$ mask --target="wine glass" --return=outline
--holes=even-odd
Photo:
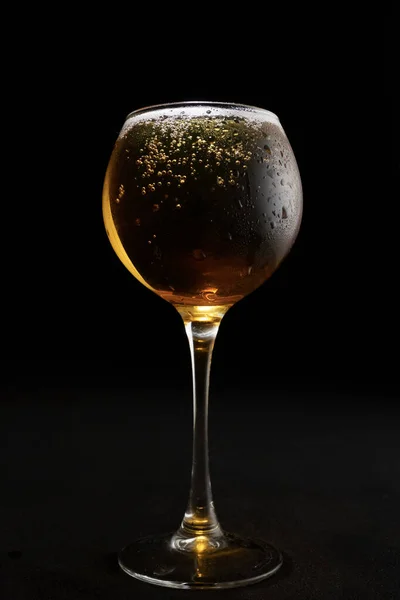
[[[119,564],[126,573],[143,581],[172,588],[229,588],[255,583],[275,573],[283,563],[281,553],[267,542],[243,538],[223,531],[218,521],[212,497],[209,473],[207,426],[209,377],[212,351],[221,320],[229,308],[268,279],[288,252],[298,233],[302,212],[302,190],[300,177],[293,151],[277,116],[266,110],[241,104],[200,101],[165,104],[138,109],[128,115],[114,147],[105,177],[103,195],[103,214],[106,231],[115,252],[127,269],[145,286],[175,306],[183,320],[189,342],[192,362],[194,414],[192,475],[188,505],[181,524],[176,532],[139,539],[125,547],[119,554]]]

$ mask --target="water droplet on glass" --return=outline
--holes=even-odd
[[[283,177],[280,181],[280,183],[283,187],[284,185],[284,181]]]
[[[282,207],[282,219],[287,219],[287,209],[284,207]]]
[[[271,229],[274,229],[275,225],[276,224],[272,221],[271,220],[270,225]]]
[[[141,221],[140,218],[136,218],[135,220],[135,224],[136,226],[140,226],[141,225]]]
[[[154,212],[158,212],[160,208],[159,204],[153,204],[152,211]]]
[[[229,231],[227,235],[227,236],[230,241],[232,241],[232,235]]]
[[[203,260],[207,257],[206,256],[205,252],[201,249],[197,249],[193,250],[192,254],[196,261],[197,260]]]
[[[176,204],[175,208],[178,210],[181,209],[181,204],[177,203],[179,204]]]

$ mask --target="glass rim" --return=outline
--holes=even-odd
[[[215,108],[226,108],[248,110],[255,112],[264,113],[280,122],[278,115],[272,111],[257,106],[233,102],[219,101],[197,100],[183,101],[177,101],[150,105],[136,109],[128,113],[124,120],[126,121],[133,116],[165,108],[177,108],[187,106],[211,106]]]

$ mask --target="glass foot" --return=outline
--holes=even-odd
[[[265,542],[246,539],[230,534],[224,534],[219,539],[210,541],[204,536],[198,536],[189,540],[180,538],[175,533],[159,536],[142,538],[124,548],[119,555],[119,565],[128,574],[140,580],[164,587],[185,589],[194,588],[212,588],[217,589],[238,587],[256,583],[274,574],[282,564],[282,557],[279,551]]]

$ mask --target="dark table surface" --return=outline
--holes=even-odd
[[[0,597],[6,600],[81,600],[170,599],[189,598],[200,592],[170,590],[142,583],[124,574],[117,566],[117,550],[139,536],[172,530],[179,525],[187,500],[191,455],[191,404],[187,390],[164,389],[153,380],[144,389],[58,384],[3,388],[0,407],[1,483],[0,508]],[[210,451],[214,498],[220,521],[225,529],[269,540],[284,551],[285,565],[277,575],[259,584],[234,590],[201,592],[202,597],[248,600],[367,600],[400,598],[400,425],[395,399],[330,392],[322,387],[309,393],[257,390],[223,390],[221,386],[211,394],[210,419]]]

